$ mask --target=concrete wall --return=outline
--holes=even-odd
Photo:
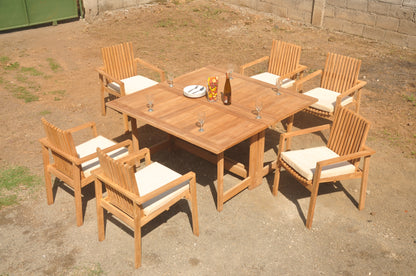
[[[166,0],[82,0],[83,2],[85,13],[85,18],[87,21],[91,21],[99,14],[109,10],[113,10],[141,5],[144,4],[162,2],[166,2]]]
[[[379,41],[386,41],[401,46],[412,48],[416,48],[416,0],[326,0],[326,6],[324,7],[322,27],[333,30],[361,36]]]
[[[258,11],[272,14],[282,18],[286,18],[320,27],[334,31],[338,31],[367,38],[390,43],[397,45],[416,49],[416,0],[221,0],[225,3],[246,7]],[[91,20],[102,11],[124,8],[143,4],[161,2],[165,2],[168,0],[83,0],[85,9],[85,16],[87,20]]]
[[[397,45],[412,48],[416,48],[416,0],[222,0],[226,3],[247,7],[257,11],[269,13],[280,17],[302,22],[334,31],[338,31],[371,39],[388,42]]]

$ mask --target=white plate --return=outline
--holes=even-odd
[[[194,98],[198,98],[204,96],[206,93],[206,89],[204,86],[200,85],[192,85],[185,87],[183,90],[186,97]]]

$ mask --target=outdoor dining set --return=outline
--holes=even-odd
[[[209,65],[166,81],[165,71],[139,58],[135,58],[132,43],[124,43],[102,48],[103,66],[97,69],[101,86],[100,95],[102,115],[106,115],[107,107],[122,114],[125,132],[132,138],[117,143],[98,134],[95,123],[90,122],[64,131],[42,117],[42,122],[46,135],[41,140],[48,205],[54,202],[51,173],[74,190],[76,221],[78,226],[83,225],[82,188],[91,183],[95,183],[98,229],[98,237],[101,242],[105,237],[104,209],[134,230],[135,264],[136,269],[141,265],[141,227],[182,199],[188,200],[191,212],[193,234],[199,236],[197,197],[197,174],[191,171],[181,174],[158,162],[151,162],[151,155],[163,149],[174,148],[185,150],[216,165],[216,205],[218,212],[222,211],[226,202],[245,189],[252,190],[262,183],[264,176],[274,172],[272,194],[277,196],[282,168],[311,192],[306,224],[306,228],[311,228],[320,183],[332,182],[361,177],[361,186],[358,203],[358,210],[364,209],[369,169],[369,160],[375,151],[365,145],[370,123],[359,114],[361,91],[366,83],[358,79],[361,63],[358,59],[328,52],[324,68],[306,75],[307,67],[300,64],[301,47],[287,42],[273,40],[270,55],[241,66],[238,73]],[[266,130],[283,121],[286,130],[275,143],[278,148],[276,160],[270,163],[264,164]],[[293,150],[291,143],[297,136],[330,130],[325,145]],[[166,134],[166,139],[147,148],[140,145],[138,122],[152,126]],[[293,130],[294,117],[299,111],[328,120],[328,124],[302,129]],[[226,156],[224,152],[247,140],[249,155],[246,164]],[[221,100],[221,90],[224,86],[226,74],[230,74],[232,92],[231,105],[224,105]],[[85,129],[91,129],[91,139],[75,145],[73,134]],[[227,190],[224,189],[224,174],[226,170],[237,177],[239,182]],[[160,81],[155,81],[138,73],[138,64],[157,73]],[[215,76],[218,95],[214,99],[206,97],[210,88],[206,80]],[[249,68],[266,62],[268,70],[251,76],[245,75]],[[304,92],[304,85],[314,78],[320,78],[318,87]],[[194,90],[196,94],[184,93]]]

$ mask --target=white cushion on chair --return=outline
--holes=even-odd
[[[310,106],[312,107],[321,110],[329,112],[334,112],[336,102],[336,98],[341,94],[337,92],[336,92],[326,89],[318,87],[304,93],[304,94],[318,99],[318,102],[315,103]],[[348,96],[347,96],[341,101],[341,105],[344,106],[348,104],[352,103],[353,99],[352,97]]]
[[[116,143],[100,135],[83,143],[75,147],[79,158],[81,158],[96,152],[97,147],[103,149],[107,148],[116,144]],[[82,169],[85,177],[89,177],[91,175],[91,171],[99,167],[99,162],[98,157],[93,159],[92,159],[81,164]],[[128,154],[128,148],[119,148],[107,154],[114,159],[118,159]]]
[[[280,76],[267,72],[266,72],[251,76],[251,78],[253,78],[270,84],[275,85],[277,80]],[[285,79],[284,79],[282,84],[282,88],[288,88],[292,86],[295,81],[291,79],[287,78]]]
[[[154,162],[140,170],[135,173],[135,178],[137,183],[140,196],[143,196],[157,189],[182,176],[182,175],[161,164],[157,162]],[[150,200],[143,203],[143,212],[147,215],[158,209],[164,204],[189,188],[189,181],[186,181],[161,194]]]
[[[159,83],[155,81],[140,75],[139,75],[128,78],[120,80],[125,84],[125,91],[126,95],[136,92],[155,85]],[[114,82],[108,84],[108,86],[116,91],[120,92],[120,88],[118,84]]]
[[[317,147],[299,150],[288,151],[281,153],[282,159],[301,175],[308,180],[312,180],[316,169],[316,163],[320,161],[335,158],[340,156],[325,146],[321,147]],[[347,174],[355,172],[355,168],[352,164],[347,161],[344,161],[339,163],[323,167],[321,173],[321,178],[323,178]]]

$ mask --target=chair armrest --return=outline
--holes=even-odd
[[[94,137],[98,136],[97,135],[96,123],[94,122],[88,122],[81,125],[68,129],[67,130],[68,132],[73,133],[87,128],[91,128],[93,132]]]
[[[123,147],[128,147],[128,149],[129,153],[132,149],[132,141],[128,139],[126,140],[101,150],[105,153],[107,153]],[[95,158],[98,157],[97,152],[95,152],[93,153],[88,155],[81,158],[77,158],[76,164],[79,165],[85,162]]]
[[[102,169],[98,169],[91,172],[95,177],[106,184],[110,186],[115,190],[124,195],[135,203],[140,205],[149,200],[159,195],[180,184],[188,180],[191,182],[192,179],[196,179],[196,176],[194,172],[190,172],[176,179],[148,194],[144,196],[138,196],[138,195],[128,191],[112,181],[103,173]]]
[[[281,134],[280,137],[279,143],[278,150],[277,158],[279,158],[281,153],[282,153],[287,139],[293,137],[308,134],[324,130],[330,128],[330,124],[324,124],[326,125],[322,125],[314,127],[289,132]]]
[[[257,59],[251,62],[245,64],[241,66],[240,67],[240,74],[243,75],[244,75],[244,73],[245,69],[252,66],[265,61],[269,60],[269,56],[264,56],[264,57]]]
[[[307,68],[307,66],[303,65],[298,65],[298,66],[295,70],[288,73],[280,77],[283,79],[290,78],[295,75],[299,73],[300,73],[304,72]]]
[[[47,149],[57,153],[69,161],[73,163],[76,163],[78,158],[74,156],[70,155],[51,144],[47,138],[48,137],[44,137],[44,138],[39,139],[39,141],[43,147],[47,148]]]
[[[338,97],[342,96],[340,97],[342,98],[351,94],[365,86],[367,83],[367,82],[359,80],[358,80],[357,84],[352,87],[344,92],[339,96]]]
[[[155,197],[184,182],[187,180],[191,181],[192,179],[196,179],[196,177],[195,173],[191,171],[172,181],[163,186],[144,196],[141,196],[136,203],[141,204]]]
[[[129,153],[129,155],[122,158],[118,159],[118,161],[126,164],[133,165],[135,162],[144,158],[146,159],[146,165],[148,165],[151,163],[150,156],[150,150],[147,148],[143,148],[143,149],[133,152]]]
[[[165,72],[161,69],[139,58],[135,58],[135,61],[143,66],[148,68],[160,74],[161,82],[165,81]]]
[[[321,131],[330,128],[330,124],[324,124],[324,125],[303,129],[289,132],[281,134],[281,137],[287,138],[292,137],[308,134],[315,132]]]
[[[367,157],[372,155],[376,152],[375,151],[368,147],[364,147],[364,149],[360,151],[354,153],[341,156],[317,162],[317,167],[320,166],[321,168],[325,166],[342,162],[351,160],[358,159],[363,157]]]
[[[354,153],[341,156],[325,160],[320,161],[316,163],[316,169],[314,173],[314,175],[318,175],[319,179],[320,178],[321,172],[323,167],[326,166],[346,161],[357,159],[359,159],[363,157],[369,157],[376,152],[370,148],[365,146],[363,150]]]
[[[342,99],[346,97],[346,96],[350,96],[350,95],[355,93],[357,91],[363,87],[367,84],[367,82],[358,80],[357,84],[352,87],[339,95],[336,100],[335,106],[339,106],[341,103]]]
[[[100,77],[103,76],[107,79],[107,81],[111,82],[115,82],[116,83],[120,86],[122,86],[122,84],[124,88],[124,84],[121,80],[115,78],[104,71],[103,67],[99,67],[101,68],[96,68],[96,70],[99,74]]]
[[[318,70],[306,76],[301,79],[297,80],[294,84],[294,85],[296,89],[297,92],[297,87],[303,85],[303,83],[312,79],[322,74],[323,71],[322,70]]]

